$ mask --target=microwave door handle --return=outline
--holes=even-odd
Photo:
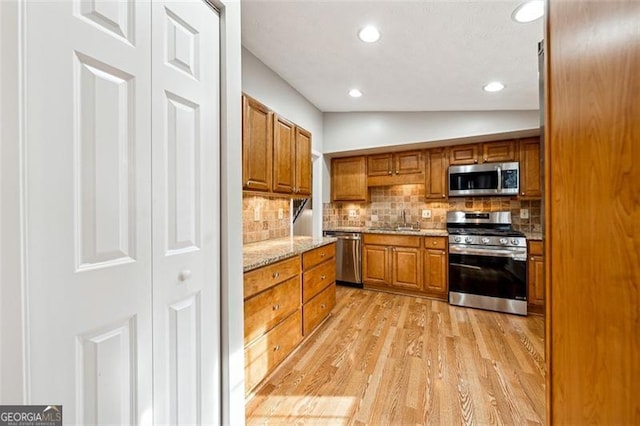
[[[498,181],[497,188],[497,192],[501,192],[502,190],[502,171],[501,166],[497,166],[496,168],[497,172],[497,177]]]

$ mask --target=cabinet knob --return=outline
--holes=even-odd
[[[279,310],[279,304],[275,304],[274,306],[273,304],[273,311],[275,311]]]
[[[521,196],[522,194],[524,197],[525,193],[526,192],[521,192]]]
[[[392,175],[392,171],[390,169],[388,172],[388,175]]]
[[[478,163],[478,160],[476,159],[474,159],[474,163]]]
[[[320,305],[321,309],[325,309],[326,305],[327,304],[323,303]]]
[[[273,349],[274,352],[279,350],[280,349],[280,345],[275,345]]]
[[[274,272],[273,274],[273,278],[278,278],[280,274],[278,273],[280,272]]]
[[[191,277],[192,273],[191,270],[185,269],[179,273],[179,279],[182,283],[183,282],[187,280]]]
[[[320,256],[321,258],[325,257],[325,253],[321,253]]]
[[[326,279],[326,275],[322,275],[321,277],[321,281],[322,280]]]
[[[437,241],[433,241],[432,244],[435,245],[437,244]]]
[[[399,170],[396,170],[395,173],[398,174],[399,174]]]
[[[534,257],[531,257],[530,260],[533,261],[534,259]]]
[[[442,194],[442,198],[445,198],[445,194]]]

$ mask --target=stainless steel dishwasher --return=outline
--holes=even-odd
[[[336,280],[340,283],[361,288],[363,287],[361,270],[362,242],[361,233],[355,232],[333,231],[325,231],[323,235],[337,238],[336,249]]]

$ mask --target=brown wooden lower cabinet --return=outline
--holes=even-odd
[[[248,391],[254,387],[298,345],[302,338],[301,318],[302,316],[299,308],[292,315],[245,348],[245,390]]]
[[[424,237],[423,268],[423,289],[426,295],[443,300],[448,300],[448,260],[447,251],[448,243],[446,237]]]
[[[364,240],[362,265],[364,286],[367,288],[435,298],[447,301],[448,296],[447,253],[447,237],[427,237],[400,235],[378,234],[364,234]]]
[[[543,243],[541,241],[529,241],[528,272],[528,311],[534,313],[543,314],[545,306],[545,293]]]
[[[245,390],[248,394],[282,361],[292,352],[299,343],[325,320],[335,306],[335,243],[308,250],[300,255],[247,272],[244,277],[245,386]]]

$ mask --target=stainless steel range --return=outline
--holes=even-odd
[[[447,225],[449,234],[449,300],[451,304],[523,315],[527,315],[527,246],[524,234],[511,228],[511,212],[471,212],[458,211],[447,213]]]

